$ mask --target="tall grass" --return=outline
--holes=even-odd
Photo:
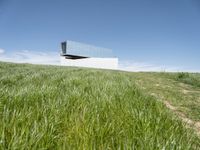
[[[189,84],[196,87],[200,87],[200,75],[198,74],[192,73],[194,74],[184,73],[178,73],[176,76],[176,80],[180,81],[184,83]]]
[[[21,65],[4,63],[0,63],[0,149],[146,149],[150,150],[163,149],[195,149],[200,148],[199,140],[191,130],[185,128],[184,124],[179,120],[160,103],[151,97],[147,96],[143,93],[135,86],[134,81],[130,73],[124,73],[116,71],[109,71],[86,69],[45,66],[28,65],[22,64]]]
[[[180,72],[178,73],[165,73],[161,74],[169,78],[176,80],[176,81],[191,85],[192,86],[199,88],[200,86],[200,74],[198,73],[190,73],[184,72]]]

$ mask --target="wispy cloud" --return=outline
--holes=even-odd
[[[0,55],[4,53],[5,51],[5,50],[0,48]]]
[[[164,71],[168,72],[187,71],[182,68],[175,67],[165,66],[164,65],[162,66],[155,64],[148,63],[144,62],[140,62],[128,61],[120,61],[119,64],[119,70],[129,71],[134,72],[144,71],[151,72],[160,72]]]
[[[59,53],[57,52],[39,52],[35,51],[25,50],[16,51],[12,53],[8,53],[3,49],[0,48],[0,61],[13,62],[18,63],[22,63],[41,64],[56,65],[60,65],[60,60]],[[119,70],[134,72],[145,71],[162,72],[160,71],[173,72],[200,72],[200,70],[193,70],[182,67],[175,67],[153,64],[145,62],[137,62],[129,60],[125,60],[127,61],[119,61]]]
[[[0,49],[0,61],[14,62],[19,63],[24,63],[39,64],[43,64],[58,65],[59,63],[59,54],[55,52],[38,52],[26,50],[16,51],[15,52],[10,54],[6,53],[7,52],[2,49]]]

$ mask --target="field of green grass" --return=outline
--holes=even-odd
[[[200,74],[188,74],[181,76],[180,74],[160,73],[133,73],[117,71],[90,69],[67,67],[20,64],[4,63],[0,62],[0,149],[67,149],[131,149],[163,150],[182,149],[200,149],[200,138],[193,129],[188,127],[177,115],[163,104],[161,100],[167,100],[175,106],[188,117],[195,121],[200,121],[199,109],[200,103],[200,89],[197,83],[200,78]],[[184,78],[195,78],[190,80]]]
[[[178,73],[134,73],[131,75],[135,77],[136,84],[141,88],[143,92],[148,93],[151,95],[153,95],[158,99],[168,101],[175,106],[176,106],[179,111],[184,113],[187,117],[195,121],[200,121],[200,86],[199,88],[200,82],[200,74]]]

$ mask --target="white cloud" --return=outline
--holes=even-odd
[[[39,52],[26,50],[16,51],[12,53],[6,53],[6,51],[2,49],[0,49],[0,61],[12,62],[19,63],[23,63],[40,64],[59,65],[60,65],[60,61],[59,52]],[[186,68],[182,67],[178,67],[162,66],[154,64],[143,62],[136,62],[128,60],[126,61],[119,61],[119,70],[135,72],[144,71],[148,71],[159,72],[163,71],[170,72],[200,72],[200,70],[193,70]]]
[[[42,64],[59,65],[60,64],[59,53],[53,52],[38,52],[26,50],[20,50],[22,51],[17,51],[9,54],[4,51],[2,51],[3,53],[0,53],[0,61],[12,62],[21,63],[25,63],[38,64]],[[1,52],[1,49],[0,51]]]
[[[192,71],[182,68],[178,67],[162,66],[154,64],[141,62],[127,61],[120,61],[119,66],[119,70],[127,71],[136,72],[144,71],[149,72],[164,72],[162,71],[171,72],[175,72],[186,71],[193,72],[197,72],[199,71],[194,71],[190,70]]]
[[[4,53],[5,51],[5,50],[0,48],[0,55]]]

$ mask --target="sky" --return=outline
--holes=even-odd
[[[200,72],[200,0],[0,0],[0,61],[22,62],[44,64],[59,64],[59,60],[60,42],[66,40],[71,40],[113,49],[114,54],[119,58],[119,66],[121,70],[136,71],[181,71]]]

